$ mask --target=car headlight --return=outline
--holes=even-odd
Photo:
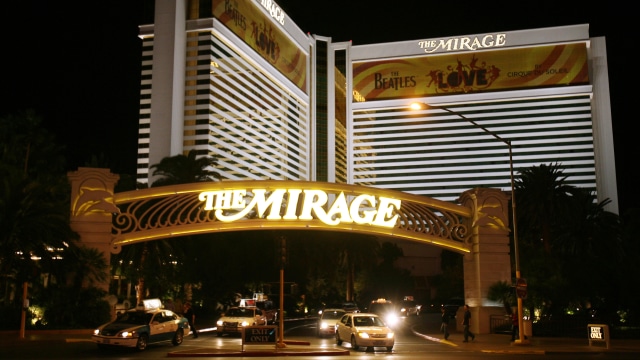
[[[100,333],[100,329],[95,329],[93,333],[95,335],[99,335]]]
[[[242,327],[245,327],[250,325],[248,321],[243,321],[241,324]]]
[[[125,331],[120,333],[120,337],[125,338],[129,338],[134,337],[134,336],[136,332],[135,331],[127,332],[129,331]]]
[[[393,339],[394,338],[394,334],[393,332],[389,332],[386,337],[389,339]]]
[[[365,332],[361,332],[358,334],[360,338],[368,339],[369,338],[369,334]]]
[[[325,329],[329,327],[328,324],[329,323],[323,322],[320,324],[320,328],[323,329]]]
[[[387,325],[391,326],[395,326],[398,322],[398,318],[396,315],[392,314],[391,314],[386,317],[386,319]]]
[[[224,324],[223,320],[218,320],[216,323],[217,326],[223,326],[223,322]]]

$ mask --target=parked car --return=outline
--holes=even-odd
[[[382,318],[375,314],[371,313],[347,313],[339,321],[336,328],[336,344],[341,346],[344,341],[349,342],[355,351],[362,347],[366,347],[368,351],[373,351],[375,347],[384,347],[387,351],[391,352],[394,346],[395,339],[393,330],[386,325]]]
[[[335,334],[335,329],[338,322],[347,312],[343,309],[339,309],[327,308],[322,311],[322,313],[318,319],[317,329],[317,333],[319,337],[327,336],[331,336]]]
[[[276,324],[278,321],[279,309],[277,309],[275,303],[262,293],[254,293],[253,298],[244,298],[240,300],[240,307],[256,307],[262,310],[264,315],[267,319],[267,324]]]
[[[412,300],[405,300],[400,303],[400,307],[399,311],[401,316],[407,317],[412,316],[417,316],[420,314],[421,306],[414,301]]]
[[[101,348],[113,346],[128,347],[135,348],[141,351],[146,349],[148,344],[163,342],[170,342],[175,346],[180,345],[183,341],[184,335],[190,331],[187,319],[169,310],[161,309],[161,301],[157,299],[144,300],[143,306],[123,312],[116,320],[105,324],[95,329],[91,339]]]
[[[267,325],[267,319],[263,311],[256,307],[232,307],[219,318],[216,323],[216,330],[217,336],[221,336],[225,334],[230,334],[239,335],[242,333],[242,329],[247,326],[254,326]]]
[[[442,306],[452,319],[456,317],[457,315],[458,309],[464,305],[464,299],[460,298],[449,298],[445,304],[442,304]]]
[[[319,312],[320,316],[324,310],[325,309],[342,309],[346,311],[344,312],[360,312],[360,308],[358,306],[355,302],[346,301],[344,302],[338,302],[330,304],[326,306],[321,310]]]
[[[345,310],[347,312],[360,312],[360,310],[358,306],[355,302],[342,302],[341,304],[341,308]]]
[[[256,301],[256,307],[262,310],[267,320],[267,324],[273,325],[277,323],[279,315],[279,310],[274,303],[270,300],[266,300],[262,301]]]

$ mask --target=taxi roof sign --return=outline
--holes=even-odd
[[[144,299],[143,302],[144,310],[148,310],[157,309],[161,308],[162,304],[161,300],[159,299]]]

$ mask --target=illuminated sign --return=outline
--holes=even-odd
[[[506,34],[502,33],[500,34],[490,34],[480,37],[457,37],[445,39],[419,41],[418,44],[426,53],[432,53],[439,50],[444,51],[461,51],[476,50],[490,48],[501,47],[506,45]]]
[[[353,93],[360,95],[352,97],[354,102],[388,99],[437,95],[509,90],[574,85],[583,85],[589,83],[587,59],[587,48],[585,43],[540,46],[521,48],[496,49],[488,51],[453,54],[437,54],[403,58],[353,62]]]
[[[282,189],[273,190],[267,196],[267,189],[253,189],[249,192],[245,189],[206,191],[199,193],[199,200],[204,202],[206,211],[215,210],[215,216],[219,221],[230,222],[247,217],[252,211],[256,211],[258,216],[262,218],[267,213],[265,220],[314,220],[313,215],[327,225],[337,225],[341,223],[348,223],[365,224],[390,228],[394,227],[398,218],[397,210],[401,207],[401,200],[364,194],[358,195],[348,201],[344,193],[339,193],[331,202],[328,194],[322,190]]]
[[[243,345],[246,344],[255,344],[276,343],[277,326],[248,326],[243,328],[242,341]]]
[[[610,335],[609,326],[605,324],[588,324],[588,334],[589,346],[592,346],[594,342],[599,343],[604,342],[607,349],[610,348]]]
[[[269,0],[261,0],[260,3],[264,8],[268,10],[271,16],[281,24],[284,25],[285,21],[284,20],[284,13],[282,9],[273,1]]]
[[[604,331],[602,327],[598,326],[592,326],[590,329],[589,336],[590,334],[590,339],[595,340],[604,340]]]
[[[284,25],[284,11],[271,0],[262,0],[258,1],[252,0],[223,0],[225,1],[214,2],[213,15],[241,39],[291,81],[301,90],[307,92],[307,53],[286,35],[286,30],[280,28],[276,22]],[[267,16],[260,7],[267,9],[271,17]]]

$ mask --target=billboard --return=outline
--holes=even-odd
[[[268,2],[271,16],[266,16],[257,5],[257,2],[250,0],[239,0],[233,1],[221,0],[214,2],[213,15],[234,33],[290,80],[299,88],[306,93],[306,80],[307,56],[283,31],[277,24],[284,22],[284,14],[272,1]]]
[[[360,100],[375,100],[478,92],[511,90],[531,88],[589,84],[586,42],[567,44],[480,51],[451,54],[418,56],[371,61],[359,61],[353,63],[353,90],[361,96]]]

